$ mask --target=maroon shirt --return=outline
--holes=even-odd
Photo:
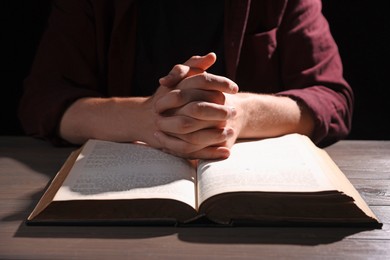
[[[353,103],[353,92],[343,77],[342,65],[337,47],[331,35],[327,22],[321,12],[321,0],[302,0],[298,1],[286,0],[225,0],[224,56],[226,76],[235,81],[239,86],[241,91],[285,95],[302,102],[311,110],[315,118],[315,127],[313,141],[321,146],[330,144],[346,136],[350,131]],[[67,107],[77,99],[82,97],[131,96],[136,46],[136,11],[135,0],[54,0],[48,27],[41,41],[30,75],[25,81],[25,91],[20,104],[20,119],[27,134],[49,140],[56,144],[60,144],[61,140],[58,136],[58,126],[61,118]]]

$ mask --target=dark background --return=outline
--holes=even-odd
[[[388,10],[385,6],[386,1],[374,1],[370,2],[361,0],[323,0],[323,11],[329,22],[334,37],[339,46],[340,53],[344,64],[344,75],[355,91],[355,106],[352,131],[347,139],[370,139],[375,140],[390,139],[390,111],[389,107],[390,100],[387,96],[390,87],[386,76],[390,74],[389,67],[389,19]],[[0,135],[22,135],[23,133],[16,115],[18,101],[22,90],[22,82],[28,73],[38,44],[46,23],[50,10],[50,0],[1,0],[0,5],[1,32],[0,65],[1,89],[0,126]]]

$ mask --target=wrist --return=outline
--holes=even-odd
[[[239,93],[234,95],[236,97],[236,101],[234,105],[237,111],[237,122],[238,128],[236,125],[236,131],[238,131],[237,136],[238,134],[238,138],[249,138],[253,137],[254,127],[253,122],[254,116],[258,116],[253,113],[253,107],[256,103],[254,100],[254,94],[246,93]]]
[[[278,136],[291,133],[298,133],[306,135],[310,137],[312,130],[314,127],[314,121],[310,112],[306,107],[294,100],[288,97],[265,94],[240,93],[240,100],[243,122],[243,126],[239,134],[239,138],[265,138]]]
[[[115,98],[113,101],[113,113],[112,113],[114,121],[112,125],[117,134],[116,141],[125,142],[133,142],[138,141],[150,144],[154,139],[155,125],[154,121],[155,115],[151,98],[145,97],[128,97],[126,98]]]
[[[151,119],[147,113],[152,109],[146,109],[147,105],[147,98],[123,98],[114,97],[110,98],[82,98],[73,103],[66,111],[61,119],[60,130],[61,137],[72,143],[81,144],[90,139],[97,139],[122,142],[141,141],[145,139],[147,125]]]

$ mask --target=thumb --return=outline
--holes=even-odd
[[[176,85],[185,78],[198,74],[202,73],[209,68],[215,63],[216,59],[216,54],[212,52],[208,54],[203,56],[194,56],[189,59],[183,64],[179,64],[174,66],[172,70],[165,76],[159,79],[159,83],[164,86],[171,87]]]
[[[216,61],[216,54],[212,52],[211,52],[206,55],[202,56],[194,56],[192,57],[183,64],[186,65],[192,68],[197,68],[205,71],[206,70],[210,68]]]

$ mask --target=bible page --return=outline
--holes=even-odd
[[[316,192],[336,189],[328,178],[318,162],[316,154],[307,145],[312,141],[303,140],[307,137],[296,134],[281,136],[283,137],[272,138],[256,141],[240,142],[235,144],[232,148],[230,157],[228,159],[216,161],[203,161],[198,166],[198,183],[199,205],[205,200],[210,197],[218,194],[228,192],[253,191],[276,192]],[[313,143],[313,148],[320,149],[315,146]]]
[[[147,199],[152,198],[173,199],[181,201],[195,208],[195,186],[196,170],[191,163],[187,160],[176,157],[142,144],[117,143],[97,140],[89,140],[85,145],[72,168],[61,187],[53,199],[57,201],[70,200],[106,200],[129,199]]]

